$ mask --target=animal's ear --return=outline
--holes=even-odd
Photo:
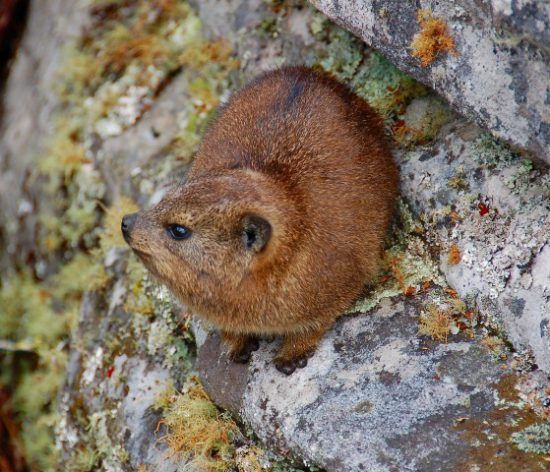
[[[252,215],[246,215],[243,220],[242,233],[242,238],[245,249],[256,252],[257,253],[262,251],[267,244],[271,236],[272,230],[270,223],[267,220],[260,216],[250,214]]]

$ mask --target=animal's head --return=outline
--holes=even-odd
[[[285,217],[280,200],[277,189],[254,172],[238,171],[212,177],[193,180],[182,186],[172,189],[161,202],[149,210],[127,215],[122,219],[121,228],[125,240],[149,270],[163,282],[183,301],[196,310],[208,313],[218,308],[227,296],[239,292],[246,280],[255,277],[275,260],[277,248],[285,233]]]

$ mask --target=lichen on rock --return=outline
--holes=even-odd
[[[543,240],[548,171],[535,160],[526,160],[487,133],[457,117],[432,91],[395,67],[391,61],[301,2],[195,2],[196,11],[183,1],[98,1],[88,10],[85,30],[65,52],[67,59],[59,77],[58,119],[51,119],[52,137],[33,175],[33,184],[44,188],[43,201],[27,199],[9,225],[13,235],[27,216],[38,211],[38,248],[28,270],[3,278],[0,299],[8,323],[0,323],[2,362],[23,372],[16,378],[2,368],[1,383],[15,382],[14,408],[23,420],[22,438],[31,466],[47,471],[60,461],[66,470],[180,470],[217,460],[219,466],[247,470],[387,470],[398,466],[421,470],[509,466],[523,462],[536,471],[544,464],[534,449],[548,413],[543,373],[533,366],[543,367],[546,337],[543,299],[547,246]],[[271,364],[276,342],[264,341],[249,366],[231,364],[216,333],[191,328],[191,314],[153,280],[119,235],[121,215],[158,202],[169,186],[181,182],[213,111],[242,81],[278,64],[299,62],[322,68],[346,83],[378,110],[396,144],[395,155],[401,169],[403,194],[379,283],[329,331],[308,366],[286,379]],[[197,370],[210,397],[236,416],[214,406],[192,377]],[[213,431],[221,434],[202,442],[185,435]]]

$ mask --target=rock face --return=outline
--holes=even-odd
[[[42,199],[32,188],[29,176],[44,148],[44,141],[52,127],[52,116],[59,103],[55,90],[57,72],[61,64],[64,51],[63,46],[72,38],[77,37],[88,18],[85,8],[86,0],[52,0],[44,2],[30,2],[26,30],[10,70],[5,88],[0,125],[0,194],[7,197],[0,200],[0,219],[3,223],[0,228],[0,241],[4,240],[5,249],[0,257],[0,267],[6,268],[10,259],[23,264],[30,259],[34,250],[33,238],[36,222],[34,217]],[[24,222],[24,229],[18,226],[18,219]]]
[[[159,438],[159,399],[171,388],[180,388],[196,368],[212,399],[248,425],[267,447],[333,471],[456,470],[545,470],[542,456],[518,450],[509,437],[542,420],[533,411],[547,415],[545,391],[549,368],[549,319],[548,172],[546,166],[521,159],[477,126],[457,117],[432,94],[403,98],[385,76],[400,75],[387,63],[381,77],[373,77],[375,96],[400,101],[387,119],[389,130],[430,128],[430,137],[395,149],[402,176],[402,194],[413,215],[401,215],[422,245],[429,270],[424,273],[406,258],[403,265],[411,274],[398,273],[402,286],[368,299],[338,321],[326,336],[308,366],[287,378],[275,370],[271,362],[278,343],[264,341],[249,365],[230,364],[217,334],[195,324],[196,359],[187,332],[176,321],[182,311],[161,288],[155,286],[124,247],[114,245],[95,262],[107,277],[99,289],[85,295],[68,351],[67,378],[60,395],[60,421],[56,436],[64,468],[104,470],[181,470],[189,465],[186,458],[170,456]],[[171,69],[162,85],[140,84],[149,100],[135,120],[112,135],[97,133],[97,122],[85,123],[86,162],[78,176],[78,189],[88,187],[87,172],[101,183],[101,192],[82,199],[102,199],[107,205],[130,197],[143,207],[157,202],[167,185],[183,179],[189,160],[179,159],[172,146],[180,142],[200,114],[203,120],[209,94],[227,92],[261,71],[287,62],[321,65],[356,87],[360,70],[373,52],[327,21],[317,12],[301,5],[270,5],[260,0],[205,1],[195,2],[207,35],[233,44],[241,70],[232,70],[231,80],[210,77],[184,67]],[[429,68],[421,69],[405,48],[417,30],[415,11],[405,2],[380,2],[376,22],[355,17],[354,33],[372,32],[382,43],[373,43],[399,65],[433,86],[455,106],[495,133],[541,155],[545,145],[544,100],[539,100],[545,61],[531,57],[548,36],[535,20],[545,6],[540,4],[527,16],[513,2],[494,17],[495,24],[518,35],[518,44],[498,43],[495,47],[499,62],[486,64],[501,89],[492,96],[469,86],[482,68],[481,62],[471,63],[474,36],[486,50],[490,8],[444,10],[441,1],[434,14],[446,17],[460,56],[442,56]],[[38,25],[40,8],[34,2],[30,28],[8,84],[6,114],[0,132],[1,191],[17,191],[17,197],[1,202],[2,218],[13,223],[6,232],[4,265],[13,264],[12,256],[26,260],[34,242],[22,228],[32,227],[41,205],[25,185],[26,169],[36,164],[57,99],[48,91],[59,46],[71,29],[58,39],[51,22]],[[446,296],[460,313],[438,342],[419,334],[419,323],[429,307]],[[60,0],[51,0],[42,7],[68,13],[59,23],[81,25],[87,20]],[[511,340],[518,352],[512,353],[497,339],[475,325],[478,318]],[[314,2],[333,15],[352,12],[349,2]],[[23,107],[16,106],[24,95],[18,82],[38,94]],[[196,25],[195,17],[169,37],[174,38]],[[521,76],[501,65],[516,59]],[[367,19],[372,4],[354,3]],[[541,67],[540,80],[525,82],[533,77],[533,67]],[[29,73],[35,55],[40,73]],[[393,55],[392,34],[402,47]],[[120,95],[126,105],[135,97],[131,93]],[[99,92],[90,98],[91,106],[102,100]],[[457,33],[463,20],[466,43]],[[447,121],[442,129],[432,124]],[[529,358],[531,350],[539,370]]]
[[[66,466],[86,470],[85,461],[78,463],[75,458],[84,451],[93,451],[101,460],[101,470],[136,470],[144,464],[156,471],[171,472],[182,470],[186,463],[185,459],[171,456],[160,439],[165,431],[159,425],[161,411],[154,405],[180,375],[185,375],[185,366],[179,366],[178,374],[170,371],[173,366],[155,358],[151,338],[143,337],[138,348],[132,353],[126,348],[113,356],[112,347],[113,338],[108,332],[117,331],[131,334],[136,320],[122,309],[121,289],[124,277],[121,273],[117,289],[115,287],[110,309],[101,310],[102,299],[92,294],[85,297],[82,306],[78,330],[74,334],[79,340],[91,335],[95,341],[84,346],[84,350],[72,349],[68,364],[66,384],[61,394],[62,420],[57,437],[57,442],[62,452],[61,462]],[[129,342],[120,333],[115,344]],[[169,336],[172,328],[164,323],[165,336]],[[86,414],[73,414],[84,405]]]
[[[247,368],[230,362],[217,334],[202,336],[198,354],[203,383],[216,401],[242,417],[267,444],[275,444],[331,471],[464,470],[491,464],[502,470],[544,470],[544,463],[535,455],[518,453],[498,430],[501,426],[514,420],[521,422],[530,414],[512,406],[514,393],[507,390],[514,377],[503,362],[495,360],[483,346],[462,337],[446,343],[437,343],[418,336],[419,297],[415,301],[402,296],[386,300],[368,315],[349,315],[340,320],[322,341],[317,352],[304,368],[287,377],[277,371],[272,362],[277,343],[263,343]],[[500,452],[498,458],[490,456],[497,447]]]
[[[540,159],[550,162],[550,87],[548,79],[550,75],[550,3],[538,0],[494,0],[466,1],[447,0],[436,2],[404,2],[397,0],[384,0],[376,2],[343,0],[310,0],[313,4],[340,25],[349,30],[381,52],[400,68],[434,89],[451,103],[454,108],[497,136],[533,153]],[[421,30],[417,17],[419,9],[433,9],[434,17],[443,19],[455,44],[456,54],[442,54],[426,67],[422,66],[420,60],[411,54],[411,44],[415,35]]]
[[[427,236],[439,252],[439,265],[448,282],[464,299],[474,303],[483,315],[505,331],[518,350],[524,347],[532,350],[540,368],[550,373],[550,247],[548,239],[550,232],[550,176],[546,167],[534,167],[530,161],[523,161],[493,141],[477,127],[459,120],[443,128],[438,139],[430,149],[420,149],[400,154],[401,188],[415,213],[419,215],[428,229]],[[449,261],[450,250],[456,251],[459,260]]]

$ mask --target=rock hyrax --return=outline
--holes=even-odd
[[[122,222],[124,237],[149,270],[194,312],[218,327],[234,361],[246,363],[260,336],[279,335],[283,337],[282,346],[275,359],[276,368],[287,374],[306,364],[326,330],[360,295],[365,285],[374,281],[381,260],[385,235],[389,225],[398,189],[398,174],[378,116],[363,99],[326,74],[303,67],[286,67],[260,76],[234,95],[219,111],[204,137],[185,184],[172,189],[159,204],[148,210],[125,216]]]

